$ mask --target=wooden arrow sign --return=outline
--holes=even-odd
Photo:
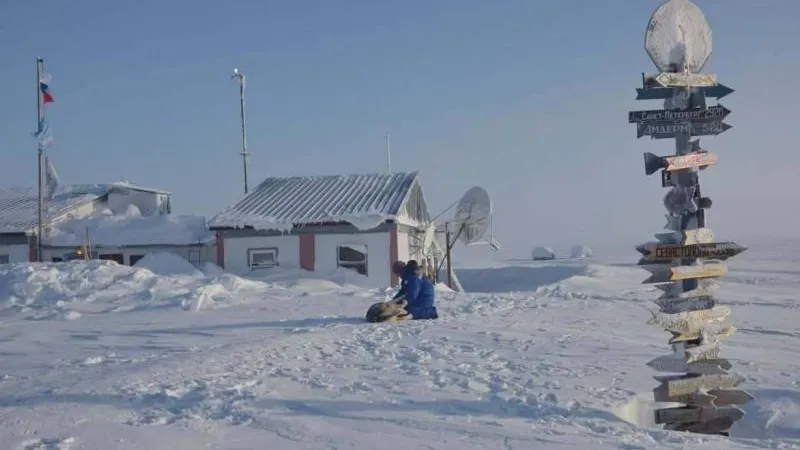
[[[673,314],[690,311],[712,309],[716,304],[716,299],[711,295],[704,295],[704,296],[681,298],[660,298],[654,301],[660,308],[660,312],[667,314]]]
[[[667,384],[662,384],[654,389],[653,388],[654,400],[656,402],[683,403],[688,405],[699,406],[714,406],[714,401],[716,397],[698,392],[693,392],[688,394],[668,396]]]
[[[694,348],[688,348],[684,350],[687,358],[687,363],[690,363],[703,360],[714,359],[719,359],[721,351],[718,340],[714,340],[712,341],[708,341]],[[681,343],[676,343],[676,345],[683,344]]]
[[[706,151],[701,151],[682,155],[663,157],[648,152],[644,153],[645,165],[645,174],[650,175],[661,169],[670,172],[695,168],[701,169],[717,163],[719,158],[716,154]]]
[[[694,333],[699,331],[710,321],[720,321],[725,319],[731,315],[732,311],[730,307],[726,306],[716,306],[711,309],[688,311],[675,314],[665,314],[651,311],[652,317],[648,322],[648,324],[661,326],[668,331],[672,331],[678,333]]]
[[[636,88],[636,100],[665,100],[673,97],[675,89],[670,87],[646,88]],[[710,87],[700,87],[706,98],[715,98],[720,99],[736,91],[727,86],[718,83],[716,86]]]
[[[649,78],[664,87],[712,87],[718,84],[716,75],[711,74],[695,73],[665,72],[654,75],[648,75],[645,80],[645,84]]]
[[[670,339],[669,344],[673,344],[677,342],[681,342],[697,340],[702,338],[706,340],[718,339],[722,337],[730,337],[735,333],[736,327],[732,325],[722,325],[713,323],[701,329],[690,332],[680,333]]]
[[[697,120],[681,122],[672,122],[668,121],[656,122],[645,122],[637,124],[637,139],[645,136],[649,136],[653,139],[669,139],[673,138],[680,133],[687,133],[694,136],[718,135],[733,127],[732,126],[720,120],[712,119],[714,120]]]
[[[675,110],[665,109],[655,110],[633,111],[629,111],[629,123],[672,121],[713,119],[724,120],[732,111],[719,104],[704,109],[700,108]]]
[[[714,279],[707,278],[705,279],[696,279],[694,289],[687,291],[683,291],[675,292],[675,287],[683,289],[684,283],[682,282],[678,282],[667,284],[661,284],[654,286],[665,293],[658,299],[682,299],[694,297],[698,297],[708,295],[713,295],[713,292],[719,287]]]
[[[737,387],[744,379],[734,374],[718,374],[716,375],[688,375],[666,376],[655,376],[654,379],[665,385],[666,395],[671,397],[675,396],[684,395],[700,391],[707,391],[717,389],[728,389]]]
[[[660,241],[656,244],[673,244],[682,245],[705,244],[714,242],[714,234],[712,229],[708,228],[697,228],[699,229],[686,230],[664,233],[658,233],[654,236]]]
[[[751,394],[743,390],[729,389],[714,389],[708,391],[708,395],[713,396],[714,400],[713,402],[715,406],[734,405],[740,405],[745,404],[753,400],[754,398]]]
[[[686,245],[660,244],[646,243],[635,248],[645,256],[637,264],[642,265],[653,264],[661,262],[668,262],[674,259],[683,259],[698,258],[713,259],[723,261],[742,253],[746,248],[733,242],[721,242],[717,243],[696,244]]]
[[[697,422],[699,427],[704,422],[708,422],[718,420],[722,418],[728,418],[731,424],[736,421],[744,417],[744,411],[735,407],[696,407],[687,406],[676,408],[667,408],[655,410],[655,424],[678,422],[683,423]]]
[[[735,422],[745,415],[743,411],[740,418],[739,414],[717,417],[701,422],[675,422],[665,425],[664,429],[700,434],[713,435],[730,436],[729,430]]]
[[[725,359],[706,360],[691,363],[687,363],[686,360],[678,355],[672,354],[660,356],[648,362],[646,365],[659,372],[683,373],[689,373],[705,375],[727,375],[727,370],[732,367],[731,363]]]
[[[719,262],[706,262],[695,265],[670,267],[665,265],[649,266],[641,266],[653,274],[641,283],[648,284],[661,283],[686,279],[705,278],[714,278],[723,276],[727,274],[727,266],[723,263]]]

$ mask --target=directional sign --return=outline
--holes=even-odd
[[[636,88],[637,95],[635,100],[664,100],[672,98],[674,94],[674,88],[668,88],[660,87],[658,88]],[[734,92],[735,90],[722,84],[717,84],[716,86],[710,87],[701,87],[696,89],[702,90],[706,98],[715,98],[720,99]]]
[[[723,261],[735,256],[748,249],[733,242],[720,242],[718,243],[695,244],[689,245],[661,244],[654,244],[650,243],[638,246],[636,249],[645,256],[637,263],[641,265],[654,264],[660,262],[668,262],[674,259],[683,259],[698,258],[713,259]]]
[[[713,119],[723,120],[732,112],[721,104],[703,109],[698,108],[692,109],[671,110],[667,109],[653,110],[630,111],[628,121],[630,123],[654,122],[667,121],[675,121]]]
[[[662,169],[668,172],[693,168],[704,168],[714,164],[719,160],[716,154],[706,151],[695,152],[684,155],[661,157],[649,152],[644,153],[645,167],[645,173],[648,175],[654,174],[657,170]]]
[[[694,333],[698,332],[710,321],[720,321],[725,319],[731,315],[732,312],[729,306],[716,306],[710,309],[686,311],[674,314],[667,314],[650,311],[653,317],[648,321],[648,324],[661,326],[667,330],[677,333]]]
[[[716,75],[711,74],[695,73],[669,72],[662,72],[658,74],[646,76],[645,80],[652,80],[663,87],[712,87],[718,85]]]
[[[694,187],[699,185],[699,175],[697,171],[692,171],[670,172],[665,170],[661,170],[661,181],[662,187],[672,187],[683,186],[687,187],[690,186]]]
[[[676,231],[678,232],[663,233],[659,233],[654,236],[659,240],[658,244],[675,244],[682,245],[705,244],[714,242],[714,234],[712,229],[708,228],[699,228],[699,229]]]
[[[692,429],[699,430],[704,427],[708,427],[707,423],[720,423],[721,426],[713,428],[727,429],[736,421],[744,417],[744,411],[738,408],[730,406],[722,407],[695,407],[688,406],[677,408],[667,408],[655,410],[655,424],[668,423],[677,423],[686,424],[684,430]]]
[[[681,432],[686,432],[698,434],[730,436],[729,430],[735,422],[745,415],[742,410],[741,413],[734,413],[727,415],[716,417],[700,422],[673,422],[665,425],[664,429]]]
[[[754,399],[754,397],[746,391],[733,389],[716,389],[707,391],[709,395],[714,397],[714,405],[718,406],[739,404],[737,405],[745,404]]]
[[[719,340],[707,342],[696,347],[685,349],[687,357],[687,363],[710,359],[716,359],[720,357],[721,350],[719,344]]]
[[[676,122],[670,121],[658,121],[637,123],[637,139],[645,136],[649,136],[654,139],[664,139],[673,138],[679,133],[687,133],[694,136],[714,135],[718,135],[733,127],[732,126],[717,119],[710,120],[697,120]]]
[[[702,11],[691,1],[664,1],[653,13],[649,21],[645,36],[645,50],[659,71],[681,71],[686,70],[693,73],[700,72],[712,51],[712,37],[710,28]]]
[[[642,283],[644,284],[650,284],[698,278],[714,278],[723,276],[728,273],[727,267],[724,263],[710,262],[695,265],[670,267],[665,265],[641,266],[653,274]]]
[[[713,308],[716,304],[716,301],[714,297],[710,295],[685,298],[660,298],[654,301],[660,308],[660,312],[668,314],[674,314],[689,311],[709,309]]]
[[[656,376],[653,378],[667,386],[664,388],[669,397],[690,394],[702,390],[707,391],[717,389],[725,389],[737,387],[743,380],[741,377],[734,374],[719,374],[715,375],[689,375],[667,376]]]
[[[714,406],[715,397],[709,394],[705,394],[698,392],[693,392],[688,394],[668,396],[667,384],[662,384],[653,389],[654,401],[657,402],[683,403],[688,405],[699,406]]]
[[[711,326],[707,326],[702,329],[689,332],[680,333],[674,336],[669,342],[671,344],[678,342],[682,342],[696,340],[702,338],[705,340],[715,340],[721,337],[730,337],[736,331],[736,327],[732,325],[722,325],[712,324]]]
[[[648,366],[657,371],[661,372],[684,373],[690,373],[704,375],[726,375],[728,370],[732,367],[731,363],[725,359],[719,359],[699,361],[691,363],[687,363],[685,359],[672,354],[670,355],[664,355],[656,358],[647,363]]]
[[[682,290],[684,286],[685,282],[676,282],[668,284],[662,284],[653,286],[663,291],[665,293],[658,299],[671,300],[682,299],[712,295],[714,291],[718,286],[714,279],[707,278],[705,279],[695,279],[694,282],[695,286],[691,290],[687,291]],[[673,286],[681,287],[681,292],[675,293]]]

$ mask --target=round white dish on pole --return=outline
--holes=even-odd
[[[658,7],[651,17],[647,29],[645,39],[645,50],[659,71],[664,72],[683,72],[685,67],[691,73],[700,73],[712,51],[712,43],[711,30],[701,10],[689,0],[667,0]]]

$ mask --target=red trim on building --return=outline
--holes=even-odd
[[[398,232],[397,225],[393,224],[389,232],[389,257],[390,279],[390,286],[397,286],[399,283],[399,279],[391,270],[393,263],[398,260],[399,256],[398,247]]]
[[[29,245],[29,262],[38,262],[37,253],[37,247],[34,245]]]
[[[224,268],[224,257],[225,255],[223,231],[219,230],[216,233],[216,253],[217,265],[222,268]]]
[[[311,233],[299,234],[299,248],[300,264],[301,268],[310,271],[314,271],[315,267],[315,234]]]

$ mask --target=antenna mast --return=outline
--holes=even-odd
[[[391,150],[389,133],[385,134],[386,145],[387,167],[387,173],[391,173]]]
[[[242,140],[242,150],[241,154],[243,163],[244,187],[244,193],[248,194],[248,156],[251,154],[247,152],[246,124],[245,105],[245,86],[246,76],[236,68],[233,68],[233,73],[230,78],[233,79],[238,79],[240,90],[239,88],[240,98],[240,111]]]

